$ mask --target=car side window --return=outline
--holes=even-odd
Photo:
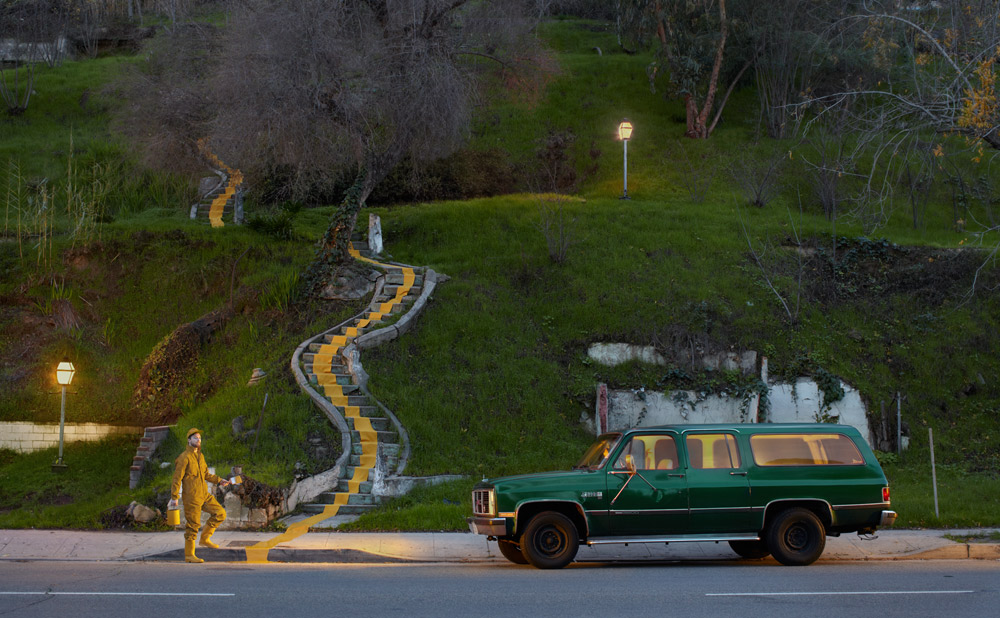
[[[678,468],[678,460],[676,443],[672,435],[643,435],[633,437],[620,454],[614,465],[614,469],[625,469],[625,455],[632,455],[637,470],[672,470]]]
[[[695,434],[687,436],[686,443],[691,468],[698,469],[734,469],[741,467],[741,460],[734,436],[730,434]]]

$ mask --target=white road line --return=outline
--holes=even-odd
[[[17,595],[39,595],[62,596],[178,596],[183,597],[188,596],[207,597],[234,597],[236,593],[177,593],[155,592],[65,592],[43,591],[27,591],[23,592],[13,591],[0,591],[0,595],[16,596]]]
[[[809,596],[832,595],[896,595],[919,594],[967,594],[976,592],[971,590],[918,590],[914,591],[846,591],[836,592],[832,591],[824,592],[766,592],[744,593],[706,593],[706,596],[731,597],[736,596]]]

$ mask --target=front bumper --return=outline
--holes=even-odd
[[[879,525],[880,527],[891,526],[893,525],[897,517],[897,513],[895,511],[887,510],[883,510],[881,513],[881,517]]]
[[[471,533],[500,537],[507,536],[507,518],[473,517],[468,517],[467,520]]]

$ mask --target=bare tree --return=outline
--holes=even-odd
[[[523,4],[515,0],[484,3],[461,0],[342,0],[248,0],[242,9],[234,13],[212,81],[213,96],[220,106],[211,124],[213,145],[254,177],[279,168],[292,170],[294,184],[301,188],[343,183],[349,187],[327,230],[304,282],[309,293],[317,295],[333,270],[349,259],[348,246],[358,212],[374,187],[402,161],[430,161],[449,154],[464,140],[476,78],[485,66],[512,70],[536,43],[530,35],[532,20],[518,16]]]

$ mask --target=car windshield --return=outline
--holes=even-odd
[[[595,469],[601,466],[614,449],[621,437],[619,433],[603,434],[590,446],[583,456],[573,468],[576,469]]]

